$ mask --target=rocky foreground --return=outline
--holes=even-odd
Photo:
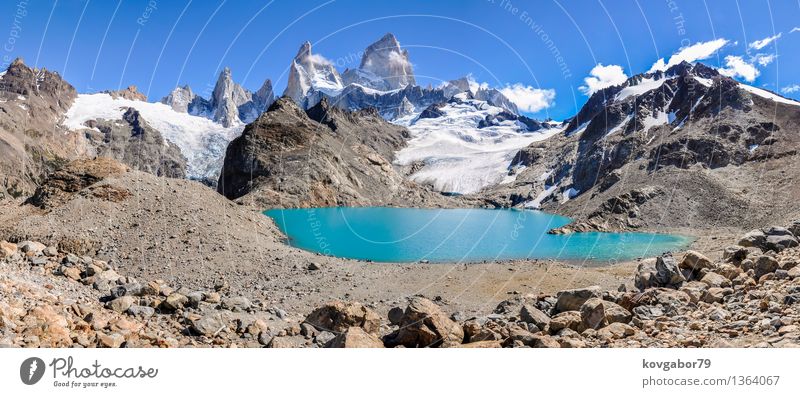
[[[500,303],[492,314],[468,318],[460,313],[446,314],[437,302],[441,298],[409,297],[406,307],[393,307],[384,316],[368,306],[354,302],[332,301],[305,315],[290,313],[266,303],[230,294],[228,285],[222,281],[204,291],[173,287],[162,280],[138,280],[119,273],[106,262],[85,256],[81,257],[37,242],[0,243],[0,347],[177,347],[200,346],[239,347],[676,347],[800,347],[800,249],[798,243],[800,220],[785,228],[775,226],[747,233],[736,246],[726,248],[722,260],[715,263],[699,252],[688,251],[677,257],[667,255],[642,261],[633,277],[638,291],[603,291],[598,286],[562,291],[554,295],[521,295]]]

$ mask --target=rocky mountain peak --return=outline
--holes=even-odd
[[[332,63],[322,57],[312,53],[311,43],[306,41],[301,46],[290,67],[289,77],[284,95],[293,99],[304,108],[311,106],[317,102],[322,95],[331,96],[337,95],[344,86],[341,76]]]
[[[390,90],[397,89],[416,84],[413,72],[413,68],[409,60],[408,52],[400,47],[400,43],[392,33],[388,33],[365,49],[359,69],[369,72],[385,80]]]
[[[252,100],[252,94],[241,86],[233,81],[231,69],[226,66],[220,74],[214,89],[210,103],[213,110],[213,119],[226,127],[233,125],[241,121],[240,116],[240,106],[244,105]]]

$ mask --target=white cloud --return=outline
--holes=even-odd
[[[777,35],[767,37],[763,39],[759,40],[757,40],[749,44],[749,48],[757,50],[759,50],[765,47],[771,43],[772,42],[780,38],[782,34],[778,33]]]
[[[767,66],[768,65],[774,61],[776,57],[776,55],[772,54],[756,54],[755,56],[751,58],[751,63],[756,63],[763,67]]]
[[[541,89],[516,83],[500,89],[501,93],[505,96],[512,102],[522,111],[533,113],[550,107],[554,105],[556,93],[554,89]]]
[[[310,59],[312,63],[322,65],[332,65],[332,62],[323,56],[318,54],[309,54],[309,59]]]
[[[791,29],[790,32],[790,33],[794,33],[795,32],[800,31],[800,27],[795,27]]]
[[[780,91],[785,94],[791,94],[795,93],[800,92],[800,85],[796,84],[794,84],[781,88],[781,90]]]
[[[684,61],[692,63],[693,62],[706,59],[710,57],[728,43],[728,40],[722,38],[706,42],[700,42],[681,49],[670,57],[668,62],[665,62],[663,58],[654,63],[649,72],[663,71]]]
[[[590,76],[584,78],[584,86],[579,87],[579,90],[588,96],[604,88],[624,83],[628,78],[622,67],[618,65],[609,65],[605,66],[601,64],[597,64],[590,72]]]
[[[739,77],[748,82],[754,81],[756,77],[758,77],[760,73],[754,65],[745,61],[739,56],[725,56],[726,68],[720,68],[719,71],[723,75],[734,78]]]

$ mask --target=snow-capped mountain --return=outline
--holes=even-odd
[[[412,138],[406,147],[396,153],[396,165],[407,168],[411,179],[420,183],[428,184],[438,191],[463,194],[474,193],[486,187],[513,181],[519,169],[511,169],[510,165],[517,152],[533,142],[543,140],[564,130],[561,126],[540,123],[522,116],[518,116],[485,101],[476,99],[467,91],[455,95],[448,102],[433,105],[419,113],[399,118],[394,122],[406,126],[411,132]]]
[[[437,88],[429,87],[425,88],[417,85],[408,53],[400,44],[393,34],[389,33],[377,41],[369,45],[364,52],[359,68],[345,70],[341,75],[333,65],[323,57],[313,53],[310,42],[304,42],[291,64],[287,87],[284,93],[305,109],[312,107],[324,97],[337,107],[348,110],[357,110],[375,107],[384,118],[390,120],[420,112],[432,104],[445,102],[454,95],[463,92],[470,91],[473,98],[485,101],[494,106],[498,106],[511,113],[519,114],[517,107],[497,89],[477,84],[468,77],[448,82]]]
[[[189,86],[178,87],[160,101],[164,104],[170,106],[173,110],[211,119],[226,128],[239,124],[253,122],[274,100],[271,81],[267,79],[259,90],[253,93],[233,81],[231,70],[227,67],[220,73],[210,98],[206,99],[194,93]]]
[[[699,63],[693,64],[684,62],[666,70],[636,75],[619,85],[608,87],[594,93],[576,115],[566,122],[564,134],[555,139],[534,143],[520,150],[513,162],[515,167],[524,167],[512,184],[496,186],[488,195],[505,205],[522,205],[535,208],[554,203],[566,205],[586,219],[584,230],[604,230],[612,221],[613,227],[638,227],[637,212],[645,205],[663,214],[674,207],[669,216],[686,217],[689,211],[706,211],[697,216],[707,217],[709,208],[739,208],[750,187],[763,181],[765,170],[781,169],[786,161],[797,153],[797,127],[800,103],[763,89],[744,84],[720,74],[718,70]],[[708,196],[708,186],[715,186],[720,195]],[[719,219],[728,225],[729,219]]]

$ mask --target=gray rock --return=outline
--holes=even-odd
[[[755,277],[757,279],[766,274],[775,272],[779,267],[779,262],[775,258],[766,255],[762,255],[757,258],[754,264]]]
[[[161,303],[160,308],[163,311],[169,313],[179,310],[183,309],[188,302],[188,298],[182,294],[173,292]]]
[[[122,296],[113,300],[108,303],[108,308],[112,310],[117,312],[122,313],[126,312],[135,302],[135,298],[131,296]]]
[[[546,329],[546,328],[550,322],[550,317],[542,311],[537,308],[527,304],[522,306],[520,313],[520,319],[526,323],[533,324],[539,329],[542,330]]]
[[[235,311],[248,311],[251,307],[251,302],[245,297],[227,297],[222,299],[220,306],[224,309]]]
[[[766,236],[764,232],[760,230],[752,230],[743,236],[740,240],[738,244],[744,247],[761,247],[766,240]]]
[[[655,278],[660,286],[669,287],[678,287],[686,280],[673,256],[659,256],[656,260],[656,273]]]
[[[203,316],[197,320],[191,322],[191,330],[203,336],[211,337],[215,336],[227,327],[227,322],[220,313],[215,313]]]
[[[138,305],[133,305],[127,309],[127,314],[128,314],[134,317],[142,318],[143,319],[147,319],[151,317],[155,314],[155,309],[151,307]]]
[[[336,338],[336,335],[331,332],[327,331],[323,331],[317,335],[315,339],[315,342],[319,345],[324,346],[326,345],[334,339]]]

